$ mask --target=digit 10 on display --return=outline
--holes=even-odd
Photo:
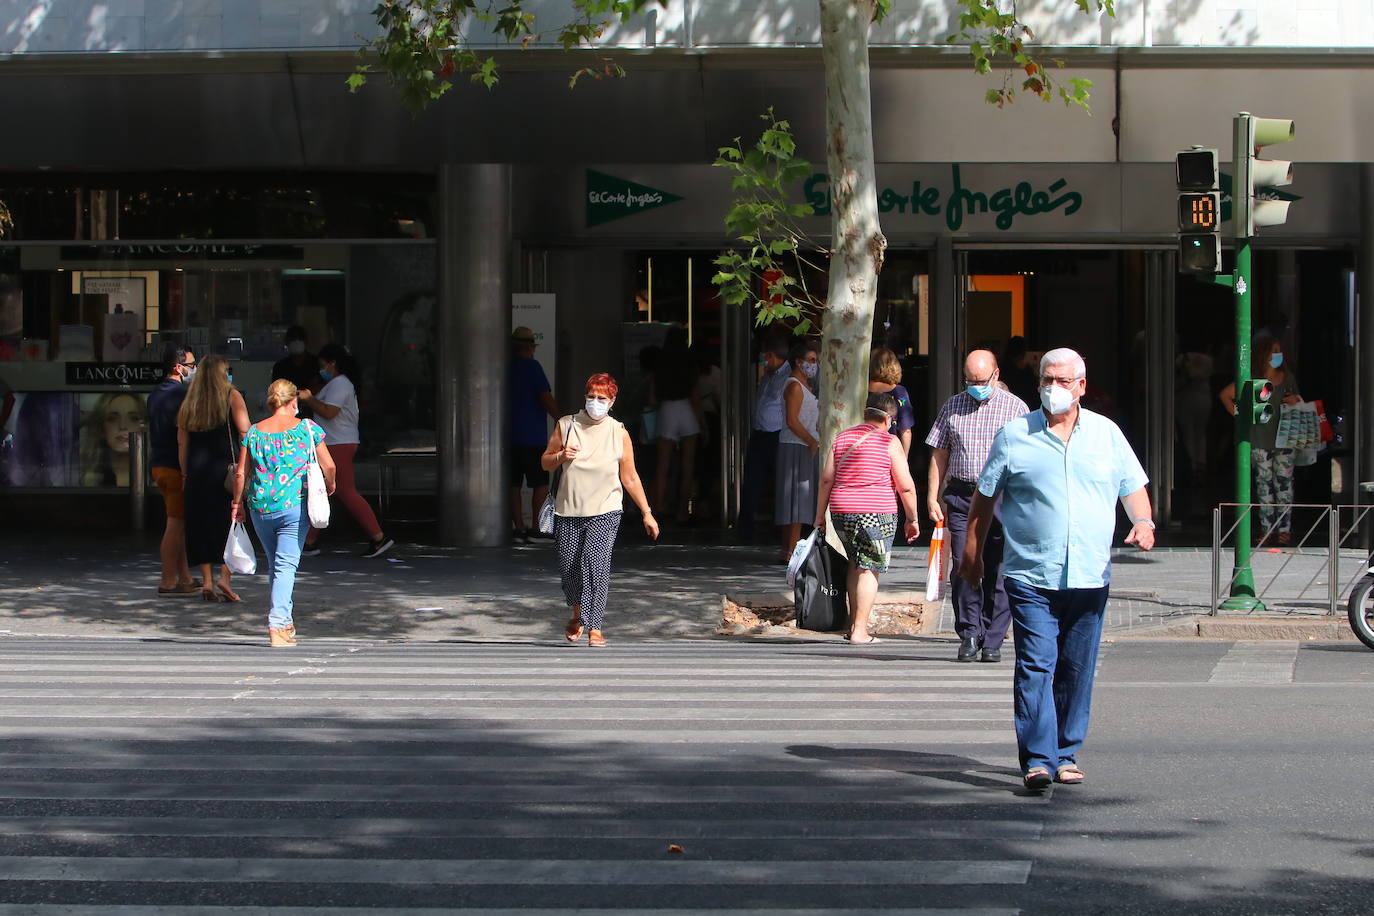
[[[1185,273],[1212,275],[1221,271],[1220,219],[1220,199],[1217,150],[1194,147],[1176,154],[1176,175],[1178,192],[1179,270]]]

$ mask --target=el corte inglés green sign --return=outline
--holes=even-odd
[[[684,199],[678,195],[592,170],[586,170],[586,219],[588,227],[647,211]]]

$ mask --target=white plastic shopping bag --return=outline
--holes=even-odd
[[[330,519],[330,507],[327,487],[315,452],[312,448],[307,474],[307,514],[312,527],[322,530],[328,526]]]
[[[235,574],[251,575],[256,573],[256,555],[245,526],[242,522],[233,522],[226,544],[223,557],[225,565]]]
[[[790,557],[787,568],[786,580],[789,587],[794,587],[797,574],[817,539],[819,529],[814,529],[807,537],[799,540]]]
[[[945,528],[942,520],[936,524],[931,537],[928,564],[928,577],[926,587],[926,600],[931,601],[939,600],[943,597],[945,581],[948,577],[948,555],[945,549]]]

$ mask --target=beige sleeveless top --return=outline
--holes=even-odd
[[[576,445],[581,449],[573,462],[564,465],[555,503],[555,514],[564,517],[590,517],[623,510],[623,495],[618,466],[623,455],[624,428],[621,423],[608,416],[598,422],[591,419],[583,410],[559,421],[559,428],[566,441]]]

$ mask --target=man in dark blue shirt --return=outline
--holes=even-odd
[[[537,533],[538,512],[548,493],[549,474],[541,467],[540,458],[548,442],[547,417],[557,421],[560,415],[545,373],[534,356],[537,343],[533,332],[528,327],[516,327],[512,333],[511,339],[514,350],[511,366],[511,449],[512,471],[511,500],[514,537],[518,542],[529,543],[530,536]],[[525,529],[520,496],[522,483],[527,483],[533,490],[531,510],[531,529]]]
[[[201,583],[191,579],[185,548],[185,514],[183,488],[184,484],[177,446],[177,415],[186,394],[186,384],[195,371],[196,357],[189,348],[169,343],[163,352],[164,379],[148,397],[148,425],[151,474],[164,500],[166,524],[160,547],[161,575],[158,590],[159,596],[184,596],[199,593]]]

